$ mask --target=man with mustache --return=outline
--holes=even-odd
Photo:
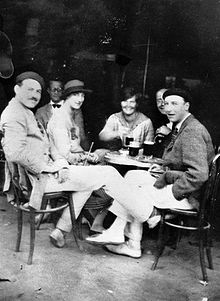
[[[7,160],[6,169],[6,179],[4,187],[4,191],[8,193],[9,201],[13,200],[11,181],[13,176],[13,172],[10,166],[17,163],[20,173],[27,176],[32,184],[29,206],[39,210],[41,205],[42,197],[45,192],[68,191],[72,191],[76,217],[78,216],[82,208],[93,191],[102,187],[106,193],[114,199],[123,204],[128,202],[133,209],[133,200],[137,198],[136,203],[141,202],[145,202],[145,197],[139,196],[137,191],[131,188],[117,170],[110,166],[83,166],[69,165],[65,158],[58,154],[55,148],[50,144],[43,128],[36,120],[31,110],[39,103],[44,85],[44,80],[40,75],[31,71],[19,74],[16,78],[16,84],[14,88],[15,96],[9,103],[1,115],[0,127],[3,132],[2,146]],[[72,227],[69,211],[65,209],[55,229],[50,236],[51,242],[57,247],[63,247],[65,243],[65,233],[70,232]],[[139,219],[147,219],[150,215],[152,209],[149,203],[149,209],[137,215]],[[121,241],[120,237],[115,236],[114,241]],[[20,189],[24,189],[23,185]]]

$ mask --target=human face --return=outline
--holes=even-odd
[[[186,116],[189,112],[189,102],[185,102],[184,98],[180,97],[182,96],[174,95],[170,95],[165,98],[165,111],[169,120],[172,122],[178,123],[182,121]]]
[[[22,104],[26,107],[30,109],[36,107],[40,100],[41,96],[42,90],[41,86],[39,82],[33,79],[26,79],[22,81],[21,85],[16,85],[14,91],[15,89],[16,99]]]
[[[121,106],[122,110],[125,115],[131,115],[135,113],[137,108],[136,96],[134,96],[130,98],[121,102]]]
[[[66,100],[65,103],[66,103],[73,109],[80,109],[80,108],[82,105],[84,101],[84,93],[80,92],[78,93],[74,93],[69,95]]]
[[[63,91],[62,87],[62,83],[59,81],[50,81],[50,86],[47,90],[48,94],[49,93],[51,100],[55,103],[57,103],[61,101],[62,91]]]
[[[163,94],[166,90],[167,89],[163,89],[159,90],[156,94],[156,102],[158,110],[163,114],[167,114],[165,113],[164,104],[164,100],[162,96],[163,96]]]

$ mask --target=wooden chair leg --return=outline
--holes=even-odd
[[[203,279],[202,280],[205,285],[208,281],[208,279],[205,263],[205,259],[204,242],[204,231],[200,230],[199,233],[199,251],[200,259],[200,263],[202,274]]]
[[[159,258],[162,254],[165,247],[164,236],[163,238],[164,232],[164,228],[165,224],[164,223],[165,219],[165,215],[163,212],[161,215],[161,218],[159,232],[157,245],[157,249],[153,264],[152,263],[151,269],[153,272],[156,268],[159,260]]]
[[[175,248],[176,250],[178,248],[180,241],[182,237],[182,229],[177,229],[177,234]],[[184,223],[182,219],[181,221],[180,219],[179,224],[183,226]]]
[[[77,230],[78,234],[78,236],[80,240],[83,240],[82,229],[82,220],[83,216],[82,211],[77,219],[78,232]]]
[[[70,213],[71,217],[72,225],[73,235],[77,246],[80,250],[79,242],[78,244],[77,231],[77,224],[75,214],[74,205],[73,200],[72,193],[69,194],[69,200],[68,198],[69,204]]]
[[[31,219],[29,220],[30,226],[30,244],[29,255],[27,264],[30,265],[32,264],[33,258],[34,249],[35,243],[35,211],[34,209],[30,207],[29,218]]]
[[[22,210],[17,209],[17,238],[15,251],[18,252],[20,251],[20,245],[22,233],[23,219],[23,214]]]
[[[207,229],[206,234],[207,243],[206,248],[206,252],[208,263],[209,270],[210,269],[214,270],[212,269],[214,269],[212,257],[212,252],[211,250],[212,246],[211,231],[210,229]]]
[[[35,228],[37,229],[35,230],[39,230],[39,229],[44,217],[44,213],[40,214],[40,217],[37,223],[36,224]],[[41,209],[44,210],[46,209],[48,203],[48,199],[44,198],[43,197]]]

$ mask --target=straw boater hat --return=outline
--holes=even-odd
[[[89,89],[85,89],[84,86],[84,82],[83,82],[79,80],[72,80],[70,81],[69,81],[65,84],[64,89],[64,97],[66,97],[71,94],[74,93],[82,92],[85,93],[90,93],[93,91]]]
[[[38,73],[31,71],[26,71],[28,72],[24,72],[20,74],[16,77],[16,83],[17,83],[21,82],[26,79],[33,79],[39,82],[43,90],[44,86],[44,80]]]

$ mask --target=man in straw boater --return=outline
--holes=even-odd
[[[42,126],[38,124],[31,109],[35,108],[40,101],[42,90],[44,86],[44,80],[40,75],[31,71],[19,74],[16,78],[16,83],[14,89],[15,95],[4,110],[1,116],[0,128],[3,132],[2,146],[7,160],[6,169],[6,179],[4,187],[4,191],[8,194],[8,200],[12,202],[11,186],[12,172],[10,169],[10,164],[16,164],[20,167],[20,171],[26,174],[32,184],[29,206],[39,210],[41,203],[43,192],[53,192],[66,190],[74,192],[74,198],[75,213],[77,217],[85,203],[93,191],[102,187],[108,195],[133,211],[133,200],[136,199],[136,203],[146,203],[146,197],[138,194],[138,189],[129,186],[122,176],[112,166],[81,166],[69,165],[65,158],[58,154],[49,142]],[[65,209],[55,229],[50,235],[51,242],[58,247],[63,247],[65,243],[65,234],[71,230],[71,221],[69,211]],[[136,218],[142,221],[148,219],[153,209],[149,205],[149,210],[143,212],[137,212]],[[116,235],[109,242],[117,243],[121,242],[121,238]]]

